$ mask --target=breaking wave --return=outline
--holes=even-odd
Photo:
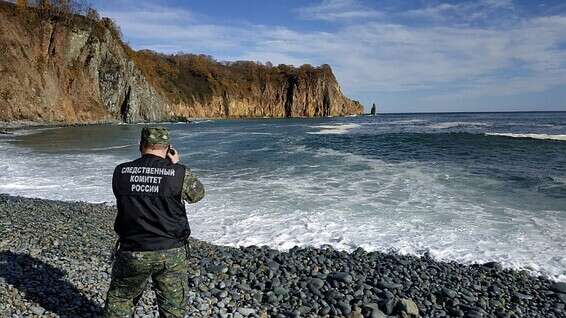
[[[547,140],[566,141],[566,135],[560,135],[538,134],[530,134],[508,133],[485,133],[485,135],[494,136],[498,136],[514,138],[527,138],[532,139]]]
[[[490,124],[489,123],[481,122],[441,122],[439,123],[433,124],[428,126],[429,128],[436,129],[446,129],[460,127],[471,127],[469,126],[476,127],[481,127],[490,126]]]
[[[326,125],[308,126],[311,128],[315,128],[320,129],[319,131],[315,132],[306,132],[309,134],[323,135],[326,134],[344,134],[353,129],[361,127],[359,124],[337,124],[333,125]]]
[[[330,244],[339,249],[352,250],[359,246],[371,250],[416,254],[427,251],[437,259],[459,261],[465,263],[499,261],[506,267],[530,269],[558,280],[566,281],[566,243],[562,237],[566,227],[566,176],[561,155],[566,151],[566,143],[541,141],[534,145],[516,142],[513,138],[566,140],[566,118],[566,114],[418,115],[386,116],[327,119],[301,119],[253,121],[218,121],[213,125],[165,125],[171,129],[175,147],[207,187],[207,195],[203,201],[187,207],[194,236],[213,243],[232,245],[266,245],[283,250],[296,246],[318,246]],[[34,135],[11,135],[0,140],[0,192],[43,198],[97,202],[114,202],[110,181],[116,164],[138,157],[137,147],[131,146],[139,137],[140,125],[112,125],[101,130],[90,127],[71,127],[58,130],[33,130]],[[486,134],[500,136],[505,138],[484,137]],[[510,128],[510,122],[522,123]]]

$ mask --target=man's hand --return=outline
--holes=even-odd
[[[176,149],[170,148],[175,151],[173,152],[176,154],[172,155],[168,150],[167,155],[167,156],[171,161],[174,164],[178,163],[180,160],[179,152]]]

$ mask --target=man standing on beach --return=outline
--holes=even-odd
[[[131,317],[135,305],[140,298],[150,277],[155,288],[160,317],[184,317],[186,310],[186,296],[188,292],[188,253],[187,240],[190,234],[190,230],[183,200],[193,204],[204,198],[204,187],[188,168],[181,164],[179,154],[170,147],[169,131],[165,128],[154,127],[142,129],[140,144],[141,158],[118,165],[114,171],[112,184],[117,203],[118,214],[115,221],[114,228],[119,237],[112,272],[112,279],[107,296],[104,312],[104,317]]]

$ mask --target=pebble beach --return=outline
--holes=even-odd
[[[191,238],[188,304],[188,317],[444,317],[566,317],[566,284],[531,275],[527,272],[504,269],[497,263],[464,265],[453,262],[438,262],[427,256],[419,257],[377,252],[367,252],[360,248],[350,253],[333,249],[329,246],[320,248],[293,248],[285,252],[258,246],[236,248],[213,245]],[[0,317],[99,317],[111,276],[111,253],[116,238],[112,228],[116,208],[106,204],[55,201],[0,195]],[[135,309],[135,317],[157,317],[153,292],[147,290]]]

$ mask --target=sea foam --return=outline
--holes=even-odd
[[[336,124],[334,125],[324,125],[310,126],[310,128],[315,128],[320,129],[319,131],[315,132],[306,132],[309,134],[344,134],[348,132],[352,129],[362,127],[358,124]]]
[[[498,136],[514,138],[526,138],[543,140],[547,140],[566,141],[566,135],[560,135],[540,134],[528,133],[524,134],[516,133],[485,133],[485,135],[494,136]]]
[[[405,254],[421,254],[427,251],[437,259],[459,261],[465,263],[500,261],[505,267],[526,268],[566,282],[566,243],[563,238],[566,221],[560,190],[565,179],[563,173],[548,161],[544,168],[534,165],[527,168],[532,174],[550,174],[557,185],[552,197],[530,188],[516,187],[517,181],[507,178],[525,175],[508,169],[498,177],[482,172],[487,169],[503,169],[505,157],[482,162],[487,168],[477,169],[461,164],[457,157],[419,142],[417,137],[439,133],[427,127],[433,123],[464,123],[475,130],[489,126],[469,124],[481,122],[481,118],[466,122],[470,116],[460,118],[454,115],[444,117],[419,115],[416,119],[401,117],[407,124],[387,125],[386,115],[370,122],[363,118],[307,120],[219,122],[213,125],[170,125],[177,146],[185,161],[206,186],[207,196],[198,204],[186,206],[195,237],[214,243],[230,245],[265,245],[284,250],[296,246],[321,246],[327,244],[349,252],[359,246],[368,250],[393,251]],[[49,139],[10,136],[23,142],[14,143],[0,140],[0,192],[52,199],[113,202],[111,175],[116,164],[138,156],[136,147],[117,148],[107,152],[92,150],[113,145],[126,146],[139,136],[139,125],[109,126],[116,134],[93,135],[89,143],[71,151],[56,131],[42,131],[54,143],[49,149],[36,143]],[[541,158],[536,148],[520,149],[533,156],[524,159]],[[410,156],[412,150],[431,152],[430,156]],[[485,137],[475,132],[468,137],[484,141]],[[510,139],[500,141],[512,147],[517,143]],[[495,124],[486,129],[507,130]],[[77,127],[77,135],[85,132],[86,127]],[[561,152],[562,142],[551,146]],[[529,127],[533,119],[526,118],[524,126]],[[460,138],[454,138],[445,142],[460,142]],[[550,134],[563,131],[542,131]]]
[[[460,127],[467,127],[490,126],[490,124],[489,123],[481,122],[439,122],[441,123],[432,124],[428,126],[429,128],[436,129],[446,129]]]

